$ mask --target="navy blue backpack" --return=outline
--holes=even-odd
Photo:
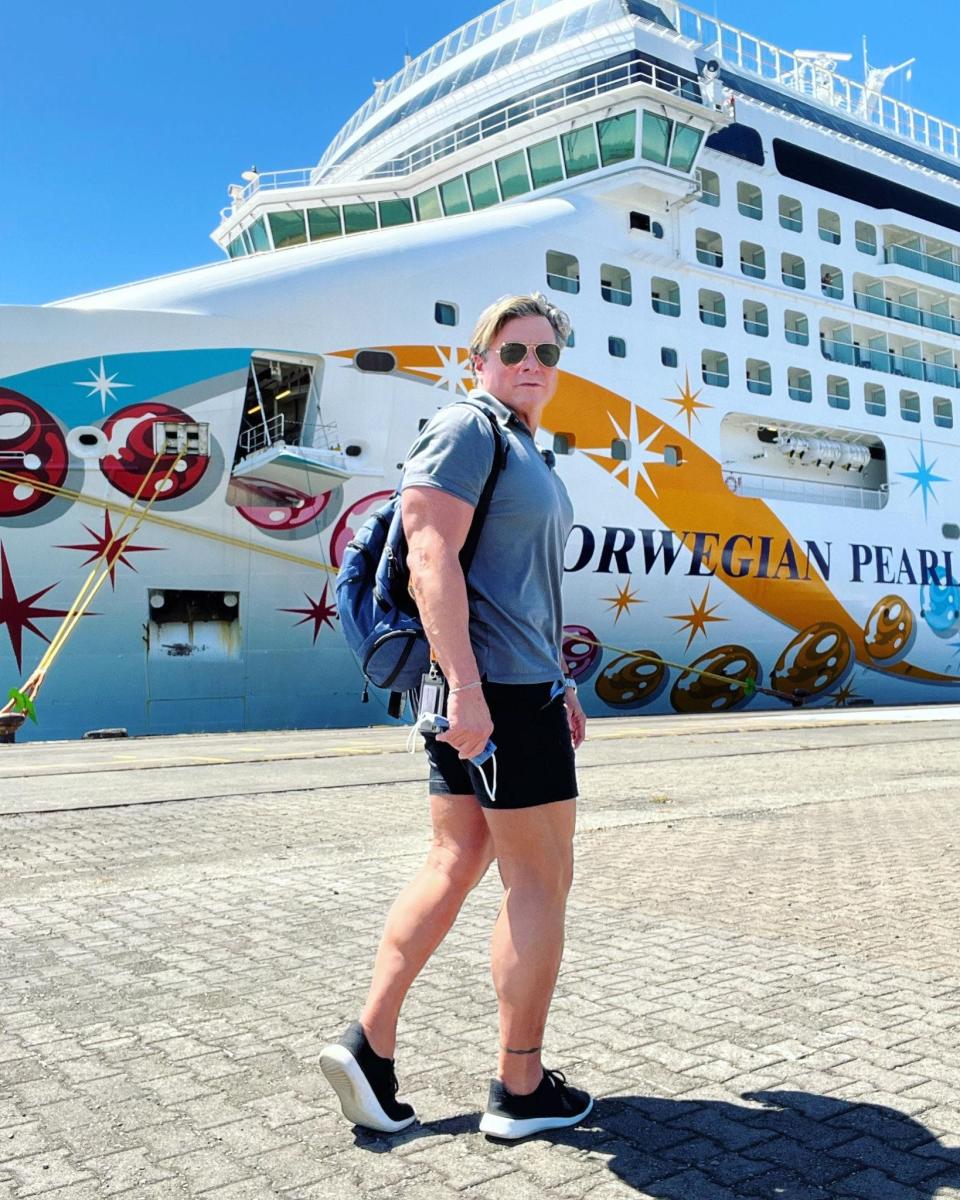
[[[409,585],[406,540],[402,525],[399,491],[368,518],[344,551],[336,582],[336,601],[342,632],[365,677],[363,700],[367,701],[367,684],[390,691],[389,716],[400,717],[404,693],[419,689],[422,675],[428,670],[430,650]],[[494,414],[481,404],[465,399],[459,402],[480,410],[489,419],[495,440],[493,463],[477,505],[468,535],[459,555],[465,578],[468,574],[499,473],[505,467],[508,446]]]

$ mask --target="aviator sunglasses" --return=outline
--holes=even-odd
[[[554,343],[543,343],[534,345],[517,342],[504,342],[498,351],[501,362],[504,366],[511,367],[521,364],[526,358],[528,351],[532,349],[540,363],[544,366],[549,368],[557,366],[560,355],[560,347]]]

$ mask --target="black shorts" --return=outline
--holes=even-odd
[[[494,725],[492,739],[496,746],[496,800],[492,803],[480,775],[481,770],[490,786],[493,780],[491,761],[479,768],[460,757],[454,748],[430,735],[425,736],[425,748],[430,765],[429,790],[431,795],[474,794],[483,807],[494,809],[517,809],[577,798],[577,789],[574,753],[563,694],[550,699],[553,684],[512,685],[484,682],[483,690]]]

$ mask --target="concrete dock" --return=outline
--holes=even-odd
[[[319,1048],[357,1015],[386,907],[422,859],[428,840],[424,757],[404,754],[405,731],[379,729],[0,746],[0,1200],[174,1199],[499,1200],[654,1198],[658,1200],[960,1198],[960,707],[594,720],[581,755],[577,873],[569,909],[567,952],[547,1035],[545,1060],[598,1098],[583,1126],[508,1147],[477,1132],[498,1037],[487,959],[489,934],[501,896],[495,869],[469,899],[457,925],[413,989],[403,1014],[397,1059],[401,1095],[415,1104],[420,1122],[392,1139],[350,1128],[317,1065]]]

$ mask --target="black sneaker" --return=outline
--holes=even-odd
[[[491,1136],[506,1139],[517,1139],[551,1129],[573,1126],[589,1114],[593,1106],[593,1099],[587,1092],[567,1086],[564,1074],[559,1071],[544,1071],[543,1078],[535,1091],[527,1095],[513,1095],[497,1078],[491,1081],[487,1108],[480,1122],[480,1131]]]
[[[397,1132],[409,1126],[416,1119],[412,1106],[395,1100],[398,1087],[393,1060],[379,1056],[371,1049],[360,1022],[350,1025],[338,1043],[325,1046],[320,1055],[321,1069],[337,1094],[345,1117],[356,1125],[381,1132]]]

